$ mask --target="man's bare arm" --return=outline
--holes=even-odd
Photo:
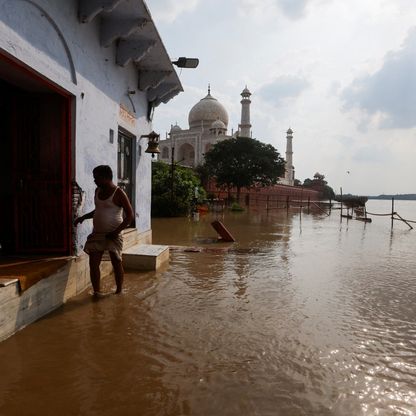
[[[76,226],[84,221],[84,220],[93,218],[95,210],[92,211],[82,216],[77,218],[74,222],[75,227]]]
[[[133,220],[134,216],[133,210],[130,202],[125,192],[120,189],[117,193],[114,198],[114,203],[115,203],[123,208],[125,216],[123,222],[113,231],[107,234],[107,238],[115,238],[121,231],[129,226]]]

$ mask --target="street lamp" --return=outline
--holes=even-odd
[[[199,64],[199,59],[197,58],[193,58],[179,57],[177,61],[173,61],[172,63],[180,68],[196,68]]]
[[[174,179],[175,161],[174,162],[175,155],[174,157],[175,148],[174,143],[172,138],[172,144],[173,144],[171,148],[171,204],[174,198]]]

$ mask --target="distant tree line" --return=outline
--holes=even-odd
[[[308,178],[304,180],[303,185],[306,188],[312,189],[320,192],[323,199],[333,200],[335,198],[335,194],[334,190],[330,187],[325,179],[324,175],[318,172],[314,174],[313,179]]]
[[[206,196],[205,191],[201,185],[200,180],[193,170],[189,168],[183,167],[175,163],[174,166],[158,161],[152,163],[152,217],[169,217],[184,216],[190,213],[195,208],[195,204],[201,202]]]
[[[372,199],[386,200],[390,200],[393,198],[397,200],[416,200],[416,194],[398,194],[392,195],[380,194],[382,195],[374,196],[370,196],[367,198]]]
[[[237,201],[239,201],[240,193],[242,188],[250,188],[254,186],[270,186],[276,184],[285,171],[285,162],[276,149],[272,145],[263,143],[256,139],[244,137],[239,137],[221,141],[215,144],[205,155],[205,163],[197,169],[204,183],[204,178],[214,178],[218,187],[222,187],[229,190],[233,188],[237,189]]]
[[[285,161],[272,145],[263,143],[258,140],[246,137],[239,137],[220,141],[213,146],[205,155],[205,162],[194,170],[180,166],[176,163],[169,165],[162,162],[152,162],[152,216],[164,216],[164,217],[185,215],[196,208],[195,204],[202,201],[207,195],[201,184],[206,185],[210,179],[214,179],[217,186],[230,191],[234,188],[237,192],[237,202],[242,188],[265,187],[280,183],[279,179],[285,175]],[[325,176],[317,172],[312,179],[306,178],[302,184],[299,180],[295,180],[295,186],[301,186],[318,191],[323,199],[334,199],[335,193],[325,180]],[[198,195],[198,201],[195,196]]]

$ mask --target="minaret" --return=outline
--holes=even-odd
[[[285,180],[286,184],[292,186],[294,185],[294,178],[293,157],[292,144],[293,132],[291,128],[289,128],[287,132],[287,140],[286,151]]]
[[[241,94],[242,98],[241,102],[242,106],[241,117],[241,124],[239,124],[239,137],[251,137],[250,111],[250,106],[251,102],[250,98],[251,94],[246,85]]]

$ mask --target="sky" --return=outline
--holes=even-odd
[[[193,105],[207,94],[207,85],[211,83],[211,94],[223,104],[229,113],[229,133],[237,128],[241,115],[240,92],[247,85],[251,92],[251,123],[254,138],[273,145],[285,157],[286,133],[289,127],[293,129],[293,161],[296,179],[311,178],[317,172],[324,174],[328,183],[338,193],[341,186],[344,193],[367,195],[406,193],[416,193],[416,2],[412,0],[208,0],[147,0],[148,5],[167,50],[173,60],[181,56],[196,57],[201,61],[197,69],[177,70],[185,91],[166,104],[161,105],[155,110],[154,129],[164,137],[171,125],[177,123],[183,128],[188,128],[188,114]]]

